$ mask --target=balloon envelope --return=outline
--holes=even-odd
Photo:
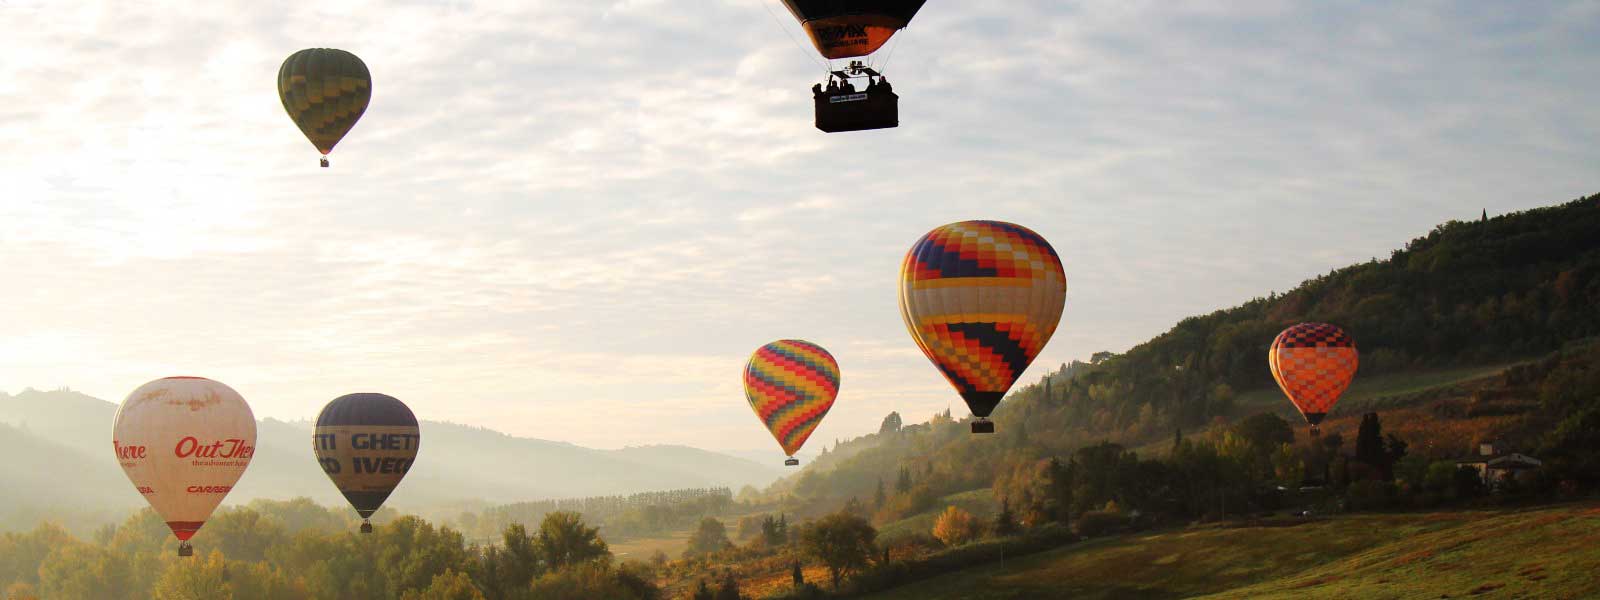
[[[1063,267],[1054,249],[1039,234],[1019,225],[996,221],[965,221],[936,228],[915,242],[902,263],[899,300],[904,322],[920,348],[954,386],[977,417],[987,417],[1052,336],[1064,309],[1066,284]]]
[[[1274,340],[1269,350],[1269,368],[1280,387],[1313,428],[1317,427],[1350,384],[1358,367],[1358,353],[1352,337],[1339,327],[1323,323],[1301,323],[1284,330]]]
[[[249,466],[256,446],[256,424],[250,407],[238,393],[222,383],[198,377],[170,377],[149,382],[130,393],[116,413],[113,431],[113,447],[118,460],[131,482],[185,545],[207,520]]]
[[[863,56],[876,51],[900,29],[905,27],[925,2],[925,0],[784,0],[784,4],[802,25],[821,55],[829,59]]]
[[[786,453],[792,457],[803,445],[833,404],[840,386],[840,369],[833,356],[820,346],[803,340],[779,340],[762,346],[751,357],[746,366],[743,379],[748,402],[758,417],[771,433]]]
[[[326,156],[351,129],[367,109],[371,96],[371,77],[365,64],[352,53],[335,49],[314,48],[298,51],[287,58],[280,68],[277,82],[281,101],[289,116],[319,151]]]
[[[313,450],[324,471],[364,520],[377,511],[409,471],[420,448],[420,429],[413,413],[404,403],[388,395],[373,393],[357,393],[339,397],[328,404],[319,414],[313,436]]]

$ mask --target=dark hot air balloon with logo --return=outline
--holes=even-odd
[[[762,346],[750,358],[744,371],[743,381],[748,402],[757,416],[778,442],[788,457],[784,464],[791,466],[798,465],[798,459],[794,457],[833,405],[840,387],[840,369],[832,355],[820,346],[803,340],[778,340]]]
[[[322,155],[320,166],[329,167],[327,156],[354,126],[366,110],[371,99],[372,83],[368,68],[360,58],[344,50],[321,48],[300,50],[289,56],[280,67],[277,83],[281,101],[289,116]]]
[[[1309,424],[1311,436],[1318,435],[1321,423],[1353,380],[1359,361],[1358,353],[1352,337],[1340,327],[1324,323],[1301,323],[1285,329],[1273,341],[1269,350],[1269,367],[1274,378],[1286,395]]]
[[[995,431],[989,415],[1054,334],[1064,308],[1066,285],[1063,266],[1055,251],[1043,237],[1020,225],[997,221],[965,221],[936,228],[915,242],[902,263],[899,302],[904,322],[919,347],[960,394],[976,419],[970,427],[975,434]]]
[[[370,516],[377,511],[400,483],[413,465],[420,446],[420,428],[412,411],[396,398],[380,393],[356,393],[342,396],[329,403],[319,414],[313,436],[313,450],[324,471],[362,518],[361,533],[371,533]]]
[[[197,533],[250,465],[256,447],[256,424],[250,407],[236,391],[220,382],[198,377],[170,377],[148,382],[130,393],[117,410],[113,426],[113,446],[118,462],[139,493],[162,518],[179,541],[178,556],[192,556],[191,538]]]
[[[823,58],[830,60],[863,57],[876,52],[900,30],[906,27],[924,4],[926,0],[783,0],[784,4],[799,22]],[[817,128],[828,133],[898,127],[898,96],[879,71],[855,59],[843,70],[830,70],[826,88],[819,84],[813,88]],[[855,89],[853,80],[864,81],[864,87]]]

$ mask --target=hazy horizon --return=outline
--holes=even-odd
[[[181,374],[212,377],[242,392],[259,419],[308,420],[331,398],[358,390],[391,393],[421,417],[602,449],[674,443],[731,453],[777,448],[747,407],[738,377],[750,352],[770,340],[801,337],[826,347],[842,366],[842,393],[805,450],[874,430],[891,409],[913,422],[963,404],[906,333],[894,299],[900,258],[921,233],[948,222],[976,218],[1016,221],[1044,235],[1063,258],[1069,290],[1061,328],[1019,383],[1101,350],[1124,351],[1192,315],[1208,313],[1392,251],[1443,221],[1549,205],[1598,191],[1600,2],[1459,3],[1425,6],[1013,2],[1005,11],[930,1],[883,61],[902,104],[900,129],[828,136],[813,129],[809,89],[823,69],[794,45],[800,29],[783,13],[746,0],[710,2],[689,12],[661,0],[386,6],[374,1],[282,7],[231,1],[173,10],[100,2],[57,11],[37,0],[0,1],[0,26],[14,34],[0,61],[0,92],[25,99],[0,108],[0,282],[0,390],[68,388],[115,403],[147,380]],[[273,84],[278,65],[292,51],[317,45],[354,51],[372,69],[373,105],[321,170],[315,152],[285,115]]]

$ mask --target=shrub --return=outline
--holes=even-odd
[[[938,518],[932,531],[933,535],[946,545],[952,547],[960,546],[977,539],[982,536],[982,524],[970,513],[955,506],[949,506]]]
[[[1346,499],[1351,510],[1381,510],[1389,508],[1392,504],[1397,492],[1395,485],[1388,482],[1373,480],[1364,480],[1352,483],[1346,493]]]
[[[1079,535],[1089,537],[1095,537],[1107,534],[1120,529],[1126,525],[1126,518],[1117,510],[1097,510],[1083,513],[1074,523],[1074,527]]]

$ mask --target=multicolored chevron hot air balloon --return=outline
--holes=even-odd
[[[298,51],[288,57],[281,66],[278,78],[278,89],[283,106],[291,118],[322,155],[321,167],[329,167],[327,156],[359,120],[370,102],[372,87],[371,74],[361,59],[349,52],[335,49],[315,48]]]
[[[1274,378],[1308,423],[1312,435],[1319,434],[1319,425],[1350,384],[1358,368],[1358,353],[1352,337],[1339,327],[1323,323],[1301,323],[1284,330],[1273,341],[1269,351],[1269,366]]]
[[[994,430],[988,416],[1053,335],[1064,308],[1066,285],[1063,267],[1053,247],[1037,233],[1019,225],[996,221],[966,221],[938,227],[917,241],[906,256],[901,269],[900,307],[905,322],[916,343],[959,392],[977,419],[972,424],[973,433],[988,433]]]
[[[789,457],[784,463],[791,466],[800,464],[794,455],[803,445],[833,404],[840,387],[840,368],[832,355],[818,345],[803,340],[779,340],[762,346],[751,357],[744,371],[744,385],[748,403]]]

